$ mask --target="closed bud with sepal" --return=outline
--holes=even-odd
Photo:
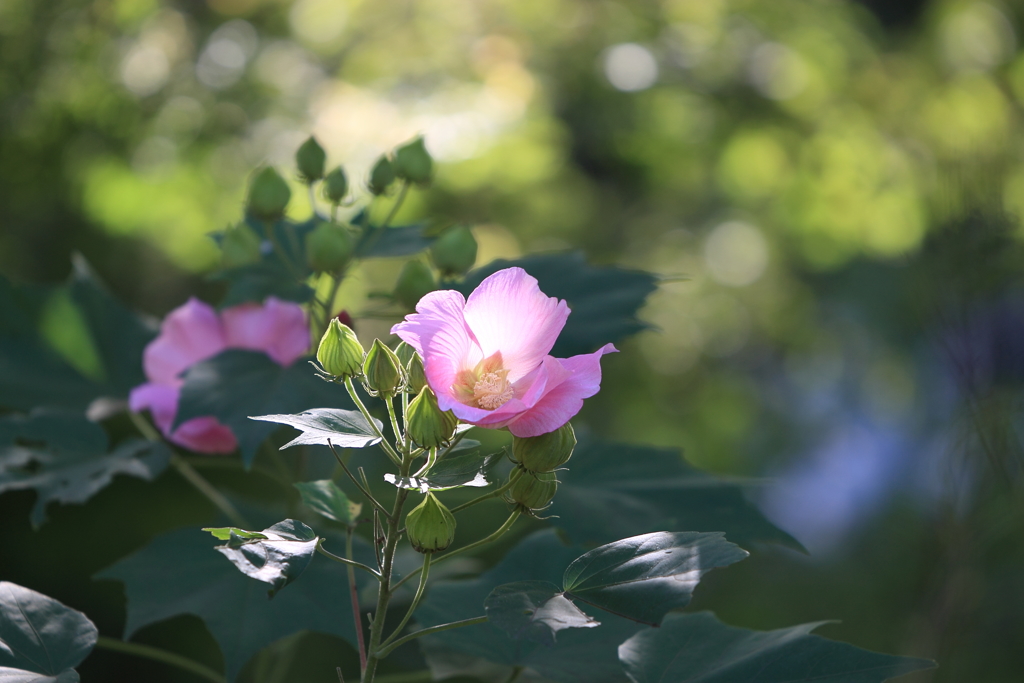
[[[311,136],[300,146],[296,153],[296,163],[301,178],[307,185],[324,177],[326,158],[326,153],[315,138]]]
[[[333,204],[340,204],[345,197],[348,191],[348,180],[344,170],[340,165],[327,174],[324,179],[323,190],[324,196]]]
[[[466,226],[452,226],[443,232],[433,243],[430,247],[431,260],[444,277],[452,277],[459,276],[469,271],[474,265],[477,255],[477,243],[470,229]]]
[[[413,547],[416,551],[423,553],[431,553],[441,551],[450,546],[454,539],[456,521],[451,511],[440,502],[433,493],[428,492],[422,503],[409,512],[406,517],[406,532]]]
[[[541,510],[549,505],[557,491],[558,481],[554,472],[532,472],[519,470],[520,474],[513,484],[508,494],[511,500],[527,511]],[[513,470],[511,477],[516,475],[517,470]]]
[[[401,362],[392,350],[385,345],[379,339],[375,339],[363,362],[363,369],[364,381],[368,389],[374,394],[386,399],[394,396],[404,383],[404,372]]]
[[[354,247],[352,239],[344,226],[326,222],[320,222],[306,238],[306,253],[308,266],[315,272],[339,272],[348,264],[352,256]]]
[[[424,448],[434,448],[449,443],[454,435],[459,419],[450,411],[441,411],[434,393],[429,386],[424,386],[413,401],[409,404],[406,416],[406,433],[415,443]]]
[[[362,366],[364,358],[364,350],[355,333],[352,329],[336,319],[332,319],[319,344],[316,356],[324,371],[331,375],[344,379],[359,375],[362,371]]]
[[[276,219],[282,216],[290,200],[291,191],[286,181],[272,167],[264,167],[254,176],[250,185],[247,201],[247,209],[252,215],[264,219]]]
[[[423,136],[420,136],[396,149],[394,162],[395,172],[398,177],[414,183],[425,184],[431,179],[433,168],[433,159],[425,147]]]
[[[558,429],[538,436],[530,437],[513,437],[512,444],[512,460],[518,463],[521,468],[530,472],[551,472],[567,462],[570,458],[577,443],[573,428],[569,422]]]
[[[394,166],[392,162],[386,155],[382,155],[376,162],[371,170],[367,188],[371,193],[378,196],[384,194],[394,181],[396,176]]]
[[[394,298],[409,310],[414,310],[416,305],[423,296],[437,288],[433,273],[427,264],[419,260],[411,260],[404,265],[400,273],[393,292]]]

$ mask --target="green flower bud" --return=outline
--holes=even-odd
[[[433,274],[428,265],[419,260],[411,260],[404,265],[399,275],[393,294],[398,301],[409,310],[414,310],[416,305],[423,296],[436,289],[436,285]]]
[[[311,136],[300,146],[296,153],[296,162],[300,176],[307,185],[324,177],[326,154],[315,138]]]
[[[409,363],[407,367],[407,385],[412,392],[419,393],[427,384],[423,362],[421,357],[416,353],[413,358]]]
[[[272,167],[265,167],[254,176],[250,185],[247,203],[248,210],[252,215],[266,219],[274,219],[282,216],[289,202],[291,195],[291,191],[284,179]]]
[[[556,493],[558,484],[557,478],[553,472],[541,473],[524,472],[520,470],[521,474],[508,492],[511,500],[527,510],[537,510],[542,509],[550,503]],[[513,470],[512,477],[518,471]]]
[[[247,225],[242,223],[225,231],[221,244],[221,251],[222,263],[225,268],[234,268],[258,262],[261,257],[261,238]]]
[[[396,355],[400,360],[404,368],[408,369],[409,365],[413,358],[417,355],[415,349],[402,340],[394,350]]]
[[[338,167],[329,172],[324,179],[323,191],[326,198],[333,204],[339,204],[344,198],[348,191],[348,179],[342,167]]]
[[[314,272],[337,272],[343,269],[349,261],[353,253],[353,243],[348,231],[342,226],[321,221],[316,227],[306,238],[306,249],[307,263]]]
[[[319,344],[316,356],[320,364],[327,373],[344,379],[361,374],[364,357],[364,351],[353,330],[335,318],[332,319]]]
[[[530,472],[552,472],[569,460],[577,442],[575,436],[573,428],[569,422],[557,430],[533,437],[522,438],[513,436],[512,445],[512,459],[524,469]]]
[[[455,518],[449,509],[440,502],[433,493],[428,492],[422,503],[408,513],[405,520],[408,537],[414,549],[422,553],[431,553],[444,550],[453,543],[456,524]]]
[[[425,184],[431,179],[434,161],[425,147],[423,137],[420,136],[396,149],[394,166],[396,175],[400,178],[416,183]]]
[[[368,188],[372,194],[380,196],[385,193],[395,179],[395,170],[393,164],[386,155],[382,155],[376,162],[371,171],[368,184]]]
[[[406,420],[406,431],[410,438],[419,445],[425,448],[433,448],[449,442],[454,435],[459,419],[450,411],[441,411],[434,392],[426,385],[409,405]]]
[[[401,362],[392,350],[382,343],[379,339],[375,339],[371,348],[367,353],[363,363],[363,371],[365,384],[371,392],[384,398],[389,398],[395,395],[403,383],[404,377],[404,372],[401,366]]]
[[[433,243],[430,248],[432,261],[445,278],[464,274],[474,265],[477,255],[477,243],[469,228],[465,226],[453,226],[442,233]]]

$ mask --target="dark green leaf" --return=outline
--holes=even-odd
[[[550,512],[555,518],[552,523],[565,530],[576,543],[596,544],[666,528],[699,531],[724,531],[731,540],[743,544],[754,542],[772,542],[803,551],[798,541],[772,524],[745,498],[740,485],[714,478],[689,465],[676,450],[599,441],[578,431],[578,444],[566,470],[559,473],[560,487]]]
[[[527,666],[546,678],[563,683],[622,683],[627,680],[617,660],[617,647],[640,628],[637,623],[609,614],[597,628],[575,628],[560,632],[556,643],[550,647],[524,640],[512,640],[504,630],[491,623],[447,631],[419,639],[430,666],[440,675],[442,671],[452,674],[477,670],[481,660],[505,667],[505,677],[514,666]],[[565,546],[552,529],[532,534],[511,550],[498,565],[476,579],[439,582],[433,586],[414,617],[422,627],[481,616],[485,599],[497,586],[514,581],[541,581],[553,584],[559,583],[566,567],[582,549]]]
[[[275,524],[261,532],[263,538],[256,538],[252,531],[239,533],[229,530],[229,544],[215,548],[226,557],[245,575],[271,585],[270,598],[301,575],[311,561],[318,539],[312,529],[298,521],[289,519]]]
[[[285,414],[298,413],[313,406],[332,405],[350,406],[351,402],[344,389],[317,378],[309,364],[303,358],[284,368],[261,352],[232,349],[192,366],[184,375],[185,383],[181,391],[176,422],[180,424],[194,417],[212,415],[231,428],[238,439],[245,466],[251,465],[260,444],[276,428],[272,424],[248,419],[252,415]]]
[[[272,642],[302,630],[318,631],[342,637],[354,645],[356,641],[352,621],[348,585],[333,562],[312,562],[299,581],[269,601],[263,585],[245,576],[211,549],[209,536],[197,529],[182,529],[158,537],[141,550],[103,571],[98,577],[123,581],[128,600],[125,639],[143,627],[182,614],[193,614],[201,618],[218,643],[224,656],[227,678],[233,682],[249,658]],[[374,564],[372,550],[357,536],[355,540],[356,560]],[[368,577],[358,571],[357,580],[363,586]]]
[[[211,279],[228,281],[228,290],[220,306],[224,307],[233,306],[248,302],[262,302],[268,297],[273,296],[284,300],[304,303],[310,300],[314,292],[305,282],[297,282],[294,274],[278,262],[270,261],[257,263],[221,271],[212,275]]]
[[[298,445],[328,445],[328,442],[339,448],[361,448],[373,445],[381,441],[360,412],[347,410],[324,408],[316,408],[296,414],[288,415],[271,415],[249,416],[253,420],[289,425],[301,431],[300,435],[281,447],[281,450]],[[374,422],[379,430],[384,424],[374,418]]]
[[[614,542],[588,552],[572,562],[565,571],[563,586],[566,594],[613,613],[639,622],[658,625],[667,612],[688,605],[696,586],[704,574],[712,569],[729,565],[747,557],[748,553],[725,539],[723,533],[674,532],[655,532]]]
[[[10,582],[0,582],[0,681],[7,683],[77,683],[80,677],[73,669],[87,657],[97,641],[98,631],[92,622],[83,614],[49,597]]]
[[[724,625],[709,611],[693,614],[676,614],[668,616],[660,628],[641,631],[619,647],[620,660],[633,683],[877,683],[915,671],[933,668],[936,664],[929,660],[879,654],[810,634],[821,622],[770,631],[755,631]]]
[[[635,317],[648,295],[657,288],[657,279],[651,274],[612,267],[597,268],[588,264],[581,252],[564,253],[535,255],[511,261],[499,260],[471,272],[456,288],[467,296],[484,278],[500,269],[517,266],[522,268],[538,280],[540,289],[547,295],[566,300],[572,312],[551,353],[558,358],[592,352],[607,343],[616,342],[649,326]]]
[[[400,477],[390,473],[385,475],[385,480],[400,488],[418,490],[423,493],[432,490],[436,491],[449,489],[461,486],[482,487],[490,484],[489,473],[502,457],[502,452],[481,457],[477,452],[468,454],[451,454],[439,460],[425,477]]]
[[[378,227],[371,227],[364,231],[357,243],[355,251],[356,256],[364,258],[409,256],[425,250],[433,242],[433,238],[423,235],[427,226],[418,224],[407,226],[390,227],[382,230]]]
[[[346,524],[351,524],[361,510],[361,504],[352,503],[341,489],[331,480],[321,480],[293,484],[300,494],[304,504],[312,510],[325,517]]]
[[[46,520],[46,505],[53,500],[63,503],[82,503],[109,484],[116,474],[126,474],[150,481],[166,468],[171,454],[166,444],[133,439],[123,442],[112,452],[107,453],[107,438],[101,427],[87,420],[84,415],[68,412],[38,411],[27,417],[15,415],[0,418],[0,494],[12,490],[35,489],[38,497],[31,515],[33,526],[39,526]]]
[[[519,581],[495,587],[485,601],[484,607],[490,623],[506,631],[512,638],[529,640],[550,646],[555,644],[557,632],[569,628],[590,628],[599,626],[600,622],[584,613],[565,597],[556,585],[542,581]]]

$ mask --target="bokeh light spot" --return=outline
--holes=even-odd
[[[604,72],[608,80],[616,89],[627,92],[641,91],[651,87],[658,79],[658,64],[650,50],[638,44],[632,43],[625,43],[612,46],[604,53]]]
[[[719,225],[712,230],[705,243],[704,250],[704,259],[711,277],[721,284],[737,287],[746,286],[758,280],[764,273],[768,264],[769,255],[766,241],[759,229],[747,223],[738,221],[729,221]]]

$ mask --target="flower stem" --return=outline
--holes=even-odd
[[[399,427],[396,413],[393,402],[393,398],[388,398],[385,401],[389,415],[392,429],[394,433],[396,445],[401,444],[402,454],[404,456],[408,456],[409,451],[404,446],[405,440]]]
[[[381,658],[385,657],[400,646],[417,638],[452,629],[479,624],[486,623],[488,619],[487,615],[430,627],[412,633],[395,641],[375,655]]]
[[[235,525],[244,529],[249,529],[250,525],[245,518],[224,495],[215,488],[178,454],[172,453],[170,460],[171,465],[190,483],[212,503]]]
[[[226,678],[210,668],[193,660],[165,650],[141,644],[131,643],[108,637],[99,636],[96,643],[96,647],[146,658],[168,664],[190,672],[213,683],[227,683]]]
[[[321,547],[324,539],[320,538],[316,548],[317,552],[336,562],[347,565],[350,569],[359,568],[369,573],[380,581],[380,574],[375,570],[369,566],[353,560],[349,557],[342,557],[334,554]]]
[[[374,246],[396,215],[404,202],[410,186],[409,181],[404,180],[401,189],[395,203],[380,226],[373,228],[373,233],[367,241],[361,252],[365,253]],[[369,228],[369,223],[367,218],[367,225]]]
[[[392,633],[381,645],[382,648],[386,647],[398,637],[413,615],[419,604],[424,594],[431,562],[431,553],[425,553],[421,570],[419,584],[412,602],[402,620]]]
[[[522,512],[517,508],[500,528],[490,535],[486,537],[468,545],[449,552],[431,561],[435,565],[449,558],[480,546],[496,540],[509,530]],[[415,571],[396,583],[393,590],[396,590],[406,582],[416,575]]]
[[[366,671],[367,660],[359,602],[355,574],[353,565],[358,565],[353,559],[353,526],[349,524],[346,530],[346,558],[349,562],[348,571],[348,577],[352,610],[360,660],[360,670],[361,674]],[[368,569],[365,565],[359,565]]]
[[[353,401],[366,420],[368,425],[381,440],[379,445],[388,455],[396,465],[402,466],[402,459],[387,441],[384,436],[357,393],[351,378],[347,377],[344,381],[344,385]],[[390,402],[386,401],[390,406]]]
[[[513,470],[513,472],[508,482],[494,491],[489,492],[451,509],[453,514],[491,498],[497,497],[512,487],[521,475],[522,470]]]
[[[386,508],[372,496],[367,487],[364,487],[352,473],[338,453],[334,445],[328,440],[328,446],[332,452],[341,467],[371,505],[377,509],[387,517],[389,514]]]

